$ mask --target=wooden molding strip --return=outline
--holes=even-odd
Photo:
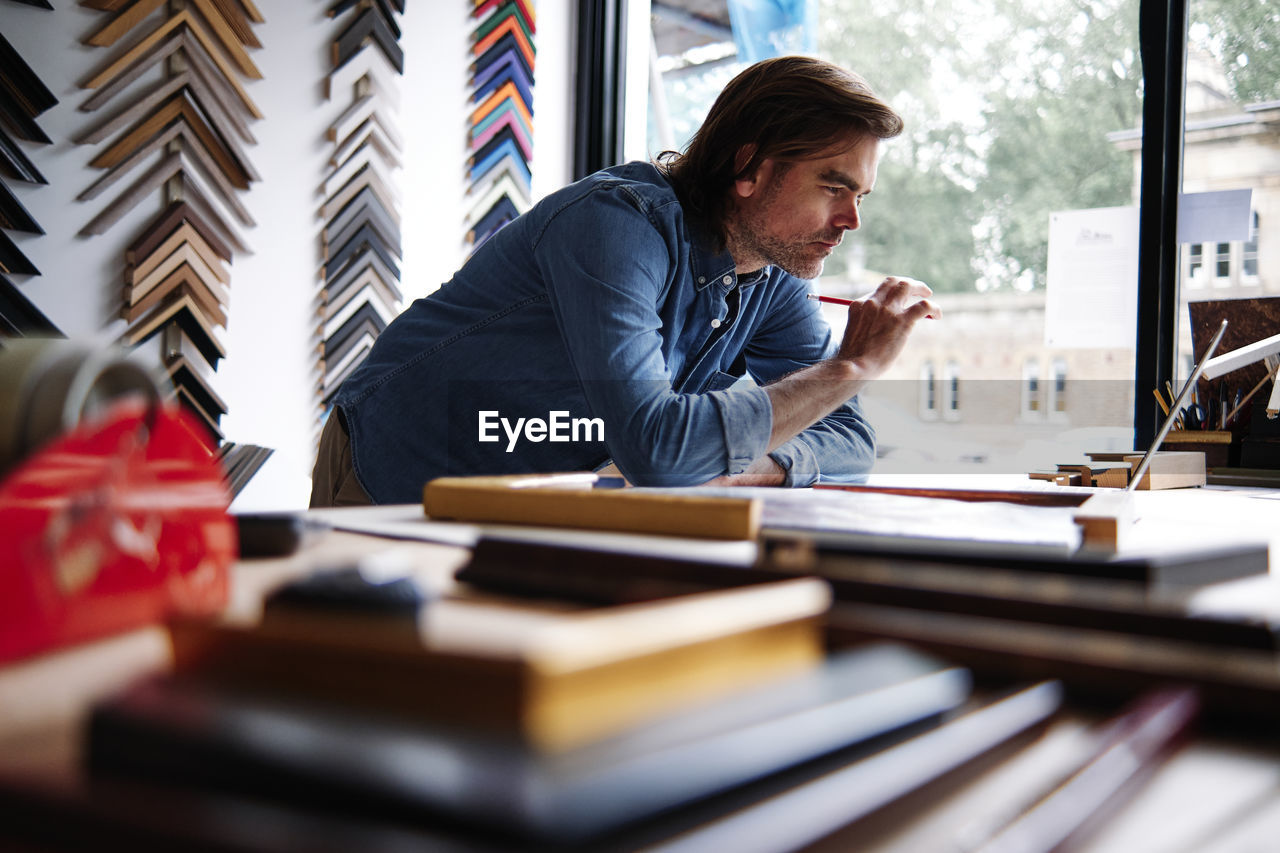
[[[183,354],[172,358],[166,364],[170,377],[176,384],[188,389],[207,412],[223,415],[228,411],[226,404],[210,385],[210,377],[206,375],[208,367],[198,355],[192,356]]]
[[[348,359],[354,350],[360,349],[376,340],[379,333],[377,327],[371,319],[365,318],[355,326],[355,333],[346,336],[340,347],[335,347],[322,358],[318,362],[321,373],[327,372],[329,365],[339,365]]]
[[[35,335],[64,337],[63,333],[52,323],[36,305],[29,300],[7,276],[0,275],[0,333],[10,336],[22,336]]]
[[[173,385],[174,391],[169,400],[176,400],[199,420],[209,432],[208,438],[211,444],[221,444],[224,440],[224,435],[221,429],[217,418],[206,412],[187,386],[174,381]]]
[[[357,176],[367,170],[376,173],[392,199],[392,206],[398,207],[400,203],[400,192],[387,173],[383,159],[371,145],[364,144],[326,178],[322,191],[325,197],[330,198]]]
[[[341,385],[351,371],[361,363],[376,340],[376,334],[366,333],[357,338],[352,339],[341,358],[323,361],[320,365],[322,376],[319,384],[321,392],[326,398]]]
[[[79,0],[79,5],[92,9],[103,11],[118,11],[134,0]]]
[[[359,172],[336,193],[328,197],[321,211],[322,218],[327,221],[331,220],[364,189],[368,188],[378,197],[384,208],[390,212],[397,210],[397,202],[393,198],[381,175],[373,170],[366,167]]]
[[[326,261],[324,267],[326,278],[337,274],[351,263],[358,263],[358,258],[370,251],[380,258],[387,268],[391,270],[394,278],[399,279],[399,268],[390,250],[373,229],[367,224],[363,226]]]
[[[508,196],[501,196],[490,210],[485,213],[466,236],[477,247],[481,244],[499,228],[518,217],[520,212]]]
[[[0,271],[7,274],[40,275],[39,271],[34,265],[20,250],[4,231],[0,229]]]
[[[126,252],[127,265],[125,272],[125,283],[130,283],[147,275],[165,258],[170,255],[182,245],[189,245],[220,282],[226,284],[230,282],[230,275],[224,265],[224,261],[209,244],[200,232],[187,221],[183,220],[178,225],[161,244],[155,246],[146,255],[137,255],[132,249]]]
[[[351,157],[358,148],[367,142],[371,143],[392,168],[402,168],[403,162],[400,151],[386,134],[381,123],[374,116],[361,125],[340,145],[336,149],[330,160],[330,166],[336,167]]]
[[[370,308],[367,312],[357,312],[339,331],[321,342],[322,361],[339,360],[353,341],[365,334],[370,332],[375,337],[384,329],[377,314]]]
[[[502,198],[508,198],[520,214],[526,212],[532,205],[527,189],[520,186],[510,179],[509,174],[488,186],[484,193],[475,201],[466,217],[465,222],[470,223],[479,220],[483,215],[481,211],[487,212]]]
[[[141,320],[126,332],[127,343],[135,345],[162,331],[164,326],[170,322],[177,322],[209,363],[215,366],[218,359],[226,356],[225,347],[189,295],[184,295],[174,301],[163,304],[151,315]]]
[[[499,44],[505,37],[509,36],[513,38],[516,46],[524,58],[526,63],[531,70],[536,67],[536,51],[533,45],[516,19],[508,18],[491,32],[475,42],[472,49],[473,55],[480,56]]]
[[[224,16],[209,0],[190,0],[232,60],[245,75],[253,79],[261,79],[261,73],[246,53],[240,41]],[[137,0],[104,26],[83,41],[88,45],[109,47],[164,4],[165,0]]]
[[[0,76],[0,87],[6,90],[19,105],[28,117],[35,118],[59,102],[58,100],[33,70],[4,36],[0,33],[0,69],[4,69]]]
[[[372,268],[380,280],[398,293],[399,289],[396,285],[399,280],[398,273],[385,263],[382,257],[375,253],[367,253],[348,265],[334,276],[330,276],[322,293],[337,294],[344,292],[365,274],[366,268]]]
[[[14,99],[6,88],[0,86],[0,120],[7,124],[19,138],[41,144],[49,144],[53,141],[48,137],[31,116],[28,115],[21,103]],[[0,80],[4,77],[3,69],[0,69]]]
[[[331,47],[332,64],[335,69],[344,66],[359,49],[368,44],[370,40],[384,53],[397,72],[403,74],[404,66],[404,54],[386,20],[370,6],[342,31]]]
[[[513,0],[474,0],[474,6],[471,16],[479,19],[499,6]],[[515,0],[532,30],[536,32],[536,9],[525,0]]]
[[[203,283],[218,303],[229,303],[229,292],[218,279],[217,275],[188,243],[183,243],[179,248],[153,265],[145,277],[135,276],[127,282],[126,290],[131,302],[137,301],[164,283],[177,270],[184,265],[189,267],[194,275]]]
[[[363,328],[366,323],[371,323],[379,333],[386,328],[386,324],[371,304],[365,302],[346,322],[343,327],[338,329],[335,333],[324,340],[332,342],[334,350],[348,342],[353,333]]]
[[[397,257],[402,257],[401,235],[399,227],[372,193],[361,195],[359,203],[350,204],[323,228],[322,238],[326,257],[331,246],[340,246],[346,243],[351,235],[363,224],[371,225],[383,241],[392,248]]]
[[[214,5],[227,23],[235,33],[240,42],[250,48],[261,48],[262,46],[251,26],[252,22],[245,8],[233,0],[213,0]],[[256,23],[262,23],[259,19]]]
[[[479,193],[471,203],[471,209],[473,213],[467,216],[467,222],[471,221],[475,218],[474,212],[478,210],[488,210],[500,196],[508,196],[521,211],[527,210],[532,204],[529,188],[513,178],[509,172],[504,171],[494,180],[490,180],[479,189]]]
[[[360,80],[367,79],[375,93],[385,101],[394,110],[398,110],[401,102],[401,94],[399,86],[399,76],[383,52],[375,47],[366,46],[351,57],[346,64],[330,73],[326,78],[325,99],[333,100],[340,95],[354,93]]]
[[[171,17],[131,48],[81,84],[82,88],[95,89],[108,83],[118,75],[125,72],[134,63],[146,58],[147,53],[163,41],[165,36],[184,27],[201,45],[253,117],[262,118],[261,113],[240,84],[236,72],[212,45],[210,37],[205,29],[188,9],[184,9]]]
[[[80,230],[80,236],[90,236],[104,233],[127,212],[136,206],[146,196],[162,186],[171,178],[179,178],[183,197],[213,229],[220,241],[241,252],[249,251],[244,241],[214,204],[210,203],[208,191],[191,171],[189,159],[181,149],[167,154],[121,196],[113,201]]]
[[[131,66],[122,74],[100,88],[78,108],[85,112],[95,111],[111,100],[135,80],[163,60],[179,51],[188,61],[188,72],[192,74],[193,89],[203,98],[205,88],[211,96],[205,103],[216,102],[229,123],[237,129],[246,142],[256,142],[241,114],[248,112],[238,98],[235,91],[215,66],[204,47],[184,29],[170,34],[141,60]]]
[[[193,403],[200,408],[195,413],[209,426],[208,419],[212,418],[216,424],[228,410],[224,401],[214,392],[209,384],[200,376],[198,371],[189,359],[181,358],[173,362],[167,369],[172,385],[177,389],[181,389],[178,395],[181,403],[191,409]],[[186,392],[187,397],[181,393]]]
[[[177,138],[185,129],[185,125],[177,124],[171,126],[149,142],[106,172],[76,197],[81,201],[92,200],[108,189],[158,151],[166,150],[167,144]]]
[[[376,208],[379,216],[385,217],[388,233],[400,233],[401,221],[396,211],[385,206],[383,199],[376,195],[371,188],[365,187],[338,211],[336,215],[324,225],[326,246],[328,242],[328,232],[336,232],[346,227],[347,223],[365,208]]]
[[[244,254],[252,254],[251,249],[235,227],[210,197],[205,187],[200,184],[194,175],[184,172],[179,173],[182,197],[199,217],[204,220],[216,236],[235,251]]]
[[[340,303],[325,305],[321,316],[323,325],[321,333],[327,339],[334,333],[357,311],[366,303],[374,305],[376,312],[384,323],[390,323],[397,314],[395,303],[388,303],[383,298],[379,287],[371,281],[359,289],[349,291],[345,299]]]
[[[398,306],[402,300],[402,295],[397,286],[398,282],[394,279],[384,279],[380,272],[380,266],[371,262],[363,266],[359,276],[344,276],[342,289],[326,286],[321,292],[322,305],[320,316],[325,317],[325,306],[332,304],[345,304],[345,294],[359,289],[372,285],[387,306]]]
[[[205,115],[192,99],[190,91],[184,88],[171,96],[152,112],[90,161],[90,165],[96,168],[110,168],[157,135],[172,122],[184,122],[191,133],[188,137],[198,142],[213,159],[227,179],[238,188],[247,189],[251,180],[260,179],[239,150],[228,143],[226,138],[206,122]]]
[[[4,182],[0,181],[0,229],[13,230],[28,233],[41,235],[45,232]]]
[[[229,21],[211,0],[190,0],[201,14],[238,67],[251,79],[262,79],[262,73],[253,62]]]
[[[232,251],[221,243],[199,216],[184,202],[178,201],[170,204],[163,213],[146,228],[126,251],[126,263],[133,265],[154,252],[176,229],[186,226],[205,243],[215,256],[228,263],[232,262]]]
[[[376,289],[372,285],[368,285],[358,291],[352,291],[344,302],[330,311],[326,311],[321,334],[327,339],[335,332],[352,316],[365,305],[372,305],[382,322],[389,324],[396,316],[394,305],[387,305],[380,297]]]
[[[485,162],[483,170],[473,170],[469,175],[478,187],[486,176],[499,174],[506,171],[525,185],[531,186],[532,176],[528,162],[521,155],[514,147],[504,152],[502,157]]]
[[[132,29],[154,11],[163,5],[167,0],[137,0],[123,10],[97,31],[81,40],[86,45],[107,47],[112,45],[121,37]]]
[[[180,135],[177,141],[180,150],[186,155],[200,177],[212,184],[217,193],[217,197],[236,218],[246,226],[251,227],[257,223],[240,200],[235,188],[230,184],[211,161],[201,147],[191,145],[185,135]]]
[[[194,65],[174,76],[161,82],[142,97],[126,106],[112,117],[103,121],[77,136],[73,141],[77,144],[96,144],[138,118],[180,89],[189,88],[193,99],[209,116],[215,127],[231,125],[245,141],[251,143],[256,141],[249,130],[248,126],[238,114],[226,111],[225,105],[204,78],[199,66]]]
[[[375,94],[360,97],[338,117],[326,132],[327,138],[340,146],[353,135],[360,126],[369,121],[375,121],[396,150],[404,150],[403,137],[387,111],[379,109],[379,103]]]
[[[169,152],[123,194],[106,206],[103,210],[81,229],[79,236],[89,236],[102,234],[129,210],[136,206],[144,197],[162,186],[167,179],[182,171],[183,158],[180,152]]]
[[[0,129],[0,171],[16,179],[31,183],[48,184],[47,180],[20,148],[4,131]]]
[[[191,299],[193,304],[198,306],[206,321],[212,326],[226,327],[227,319],[224,308],[189,268],[184,265],[170,275],[162,286],[156,288],[150,293],[134,298],[130,295],[126,300],[126,305],[122,310],[123,318],[132,323],[156,306],[169,299],[186,297]]]
[[[526,160],[531,161],[533,157],[532,142],[532,132],[524,123],[521,114],[512,106],[504,106],[490,114],[489,119],[497,119],[491,122],[486,118],[486,127],[482,130],[478,128],[472,128],[471,148],[478,151],[505,130],[509,130],[512,137],[516,142]]]

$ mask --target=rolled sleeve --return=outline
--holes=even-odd
[[[820,465],[815,452],[799,437],[792,439],[773,451],[769,455],[785,472],[783,487],[796,488],[808,487],[818,482],[821,474]]]
[[[717,408],[722,424],[726,454],[726,470],[729,475],[741,474],[757,459],[765,454],[772,429],[772,408],[767,393],[761,388],[753,384],[744,384],[733,389],[709,393]]]

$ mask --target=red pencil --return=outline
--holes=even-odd
[[[811,293],[806,295],[809,300],[832,304],[842,305],[847,306],[853,304],[855,300],[840,297],[826,296]],[[926,315],[926,319],[932,319],[932,315]]]
[[[853,304],[854,300],[839,297],[825,296],[811,293],[806,296],[810,300],[833,304],[843,305],[847,306]]]

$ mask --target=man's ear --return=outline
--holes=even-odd
[[[734,182],[734,189],[739,197],[746,198],[754,195],[758,188],[768,160],[763,161],[749,174],[741,174],[756,152],[757,146],[753,144],[746,144],[739,148],[734,160],[735,175],[739,175]]]

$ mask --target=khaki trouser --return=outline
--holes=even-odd
[[[338,410],[336,408],[327,419],[320,438],[316,462],[313,470],[310,503],[311,508],[369,505],[373,503],[358,481],[353,468],[349,436]]]

